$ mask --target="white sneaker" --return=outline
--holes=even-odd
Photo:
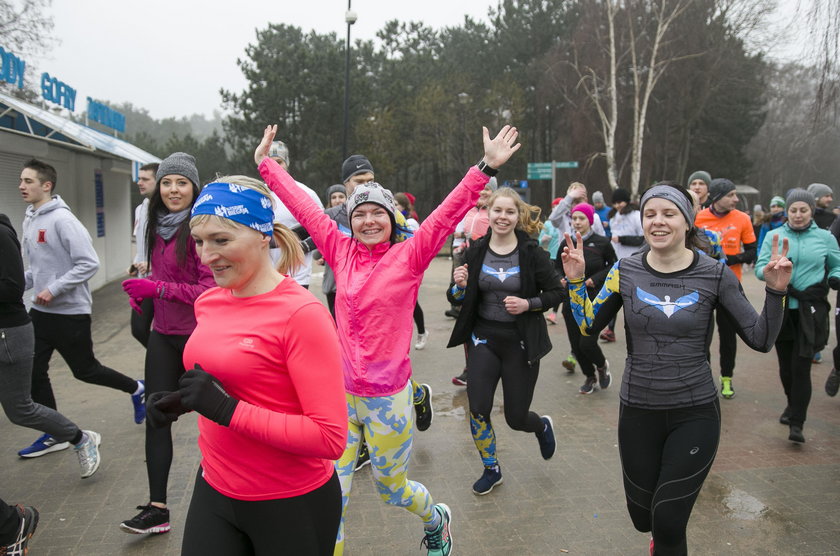
[[[415,344],[415,349],[420,350],[424,349],[427,343],[429,336],[429,330],[422,334],[418,334],[417,340]]]
[[[91,477],[98,469],[100,465],[100,457],[99,446],[101,442],[101,438],[100,434],[90,430],[83,431],[84,436],[84,440],[74,448],[78,457],[82,472],[81,475],[82,479]]]

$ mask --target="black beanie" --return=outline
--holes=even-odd
[[[618,188],[613,191],[612,196],[612,204],[620,202],[624,202],[629,203],[631,200],[630,194],[626,189]]]
[[[724,178],[716,178],[711,181],[709,188],[709,201],[713,203],[721,199],[732,191],[736,189],[735,185],[731,180]]]
[[[348,179],[357,174],[369,172],[373,174],[374,172],[373,168],[369,160],[365,156],[356,154],[347,158],[342,165],[341,176],[341,182],[346,183]]]

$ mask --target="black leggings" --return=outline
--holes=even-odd
[[[204,480],[199,469],[187,517],[182,545],[181,556],[236,555],[271,555],[282,554],[331,556],[334,551],[341,514],[342,500],[339,481],[335,472],[324,485],[308,493],[291,498],[255,501],[238,500],[225,496],[214,489]]]
[[[598,343],[598,335],[594,334],[589,336],[583,336],[571,312],[570,303],[567,299],[563,304],[562,312],[572,352],[575,356],[579,364],[584,375],[590,378],[595,377],[595,367],[603,367],[605,364],[605,357]]]
[[[152,330],[149,337],[145,365],[145,388],[146,396],[156,392],[178,390],[178,380],[185,371],[182,360],[184,348],[190,335],[165,335]],[[151,501],[165,504],[167,500],[166,496],[169,473],[173,457],[171,424],[160,428],[153,428],[147,419],[146,425],[145,454]]]
[[[656,555],[687,555],[686,528],[694,503],[715,458],[720,436],[720,402],[716,401],[693,407],[662,410],[650,410],[631,407],[621,404],[618,431],[619,446],[627,507],[635,528],[642,532],[652,532]]]
[[[542,432],[545,427],[539,415],[529,410],[539,373],[539,362],[529,366],[525,351],[516,328],[503,326],[483,326],[479,325],[472,334],[479,342],[472,339],[468,340],[468,352],[467,367],[468,373],[467,390],[470,412],[483,418],[489,424],[495,392],[500,379],[503,385],[503,403],[506,422],[514,430],[529,432]]]
[[[415,305],[413,315],[414,321],[417,328],[418,334],[425,334],[424,315],[423,311],[418,301]]]
[[[736,326],[733,322],[731,317],[726,313],[718,310],[715,315],[719,333],[719,357],[722,377],[733,377],[737,348],[737,337]]]
[[[790,310],[779,334],[775,343],[775,348],[779,365],[779,373],[786,397],[788,408],[790,412],[790,424],[802,427],[806,421],[808,408],[812,394],[811,370],[812,364],[812,356],[803,356],[799,355],[800,343],[799,319],[797,310]]]
[[[145,347],[148,347],[148,341],[151,329],[154,313],[154,304],[152,298],[146,298],[140,303],[142,314],[132,309],[130,323],[132,336]]]

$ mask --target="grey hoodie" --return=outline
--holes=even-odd
[[[46,288],[55,297],[49,305],[33,305],[33,309],[48,313],[65,314],[91,314],[92,300],[88,280],[95,275],[99,267],[99,261],[88,232],[57,194],[52,199],[36,210],[31,204],[27,209],[23,225],[23,251],[30,264],[25,274],[26,288],[35,288],[31,299]]]

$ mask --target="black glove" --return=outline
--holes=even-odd
[[[828,279],[828,284],[831,289],[836,290],[840,290],[840,278],[836,277],[833,276]]]
[[[189,411],[182,406],[180,392],[176,391],[174,392],[163,391],[153,393],[146,398],[146,417],[149,424],[154,428],[160,428],[168,425],[176,421],[182,415]]]
[[[225,390],[221,382],[196,364],[194,369],[183,374],[179,380],[179,391],[181,398],[181,405],[188,410],[194,410],[209,419],[223,426],[229,426],[231,420],[239,401],[231,397]]]

